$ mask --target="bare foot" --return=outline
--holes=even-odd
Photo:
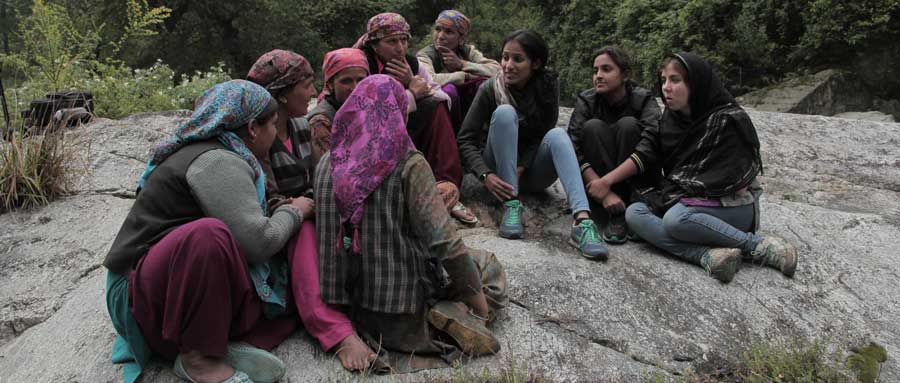
[[[342,364],[344,368],[352,371],[359,370],[365,370],[376,359],[376,355],[356,334],[352,334],[340,342],[335,348],[335,352]]]
[[[216,383],[224,381],[229,378],[235,373],[234,369],[220,358],[215,358],[206,356],[196,351],[189,351],[191,352],[181,354],[181,360],[185,371],[191,379],[199,383]]]

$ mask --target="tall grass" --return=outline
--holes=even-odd
[[[32,208],[45,205],[57,197],[67,194],[71,183],[72,167],[76,162],[76,145],[66,140],[62,131],[40,135],[25,135],[20,131],[12,134],[9,141],[0,141],[0,213],[18,208]]]

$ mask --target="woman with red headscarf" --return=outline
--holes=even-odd
[[[272,177],[266,188],[273,188],[266,194],[273,199],[272,206],[277,206],[302,196],[311,196],[314,169],[321,152],[311,139],[310,128],[305,117],[309,102],[315,93],[312,68],[304,57],[294,52],[276,49],[261,56],[251,68],[247,76],[252,81],[266,88],[278,105],[277,137],[263,166]],[[290,265],[291,290],[294,302],[306,330],[317,339],[324,350],[334,350],[345,368],[352,370],[363,370],[376,356],[359,338],[348,318],[341,312],[323,303],[319,295],[318,260],[314,222],[310,220],[303,223],[298,233],[294,235],[285,248]]]
[[[324,75],[324,86],[322,91],[319,95],[317,104],[308,116],[312,134],[313,145],[323,154],[331,149],[331,125],[337,111],[343,104],[355,88],[357,84],[369,75],[367,59],[364,52],[355,48],[342,48],[326,53],[322,67]]]

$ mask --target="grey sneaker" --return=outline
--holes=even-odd
[[[722,282],[727,283],[731,281],[738,270],[742,261],[742,256],[739,249],[731,248],[712,248],[701,258],[701,266],[711,275]]]
[[[796,248],[783,238],[776,236],[766,236],[762,240],[751,253],[753,262],[757,264],[765,265],[779,270],[787,277],[793,277],[795,272],[799,257]]]
[[[524,234],[524,229],[522,221],[523,206],[519,200],[515,199],[504,202],[504,211],[501,223],[499,229],[499,235],[504,238],[511,239],[521,239]]]
[[[602,241],[598,232],[599,230],[591,219],[585,219],[580,221],[577,225],[572,226],[570,238],[570,243],[578,248],[584,257],[593,260],[605,261],[608,257],[609,252],[606,244]]]

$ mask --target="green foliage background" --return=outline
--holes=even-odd
[[[23,72],[48,65],[39,59],[53,56],[45,51],[42,56],[31,53],[35,20],[29,20],[37,4],[60,8],[66,13],[56,49],[71,50],[65,57],[75,61],[55,78],[44,78],[42,82],[58,87],[76,86],[75,68],[91,66],[92,79],[105,76],[101,67],[84,63],[102,63],[111,76],[134,75],[133,68],[166,72],[158,78],[174,87],[184,82],[183,76],[205,78],[243,77],[257,56],[273,48],[291,49],[304,55],[318,68],[326,50],[351,45],[364,30],[368,17],[387,10],[403,14],[413,27],[413,50],[428,43],[431,24],[441,9],[457,8],[473,19],[472,42],[488,55],[497,57],[503,36],[518,28],[532,28],[542,33],[551,47],[551,65],[561,76],[563,101],[571,101],[577,92],[590,86],[590,53],[606,44],[619,44],[631,52],[635,62],[635,79],[651,88],[655,82],[657,65],[664,54],[685,49],[701,54],[711,61],[736,94],[775,82],[787,76],[813,72],[830,67],[846,69],[859,75],[881,98],[900,98],[900,77],[894,64],[900,60],[900,0],[635,0],[578,0],[556,1],[526,0],[425,0],[303,0],[222,1],[205,0],[0,0],[0,56],[4,64],[4,78],[25,78]],[[163,6],[168,10],[153,17],[146,14]],[[144,7],[135,12],[135,4]]]

